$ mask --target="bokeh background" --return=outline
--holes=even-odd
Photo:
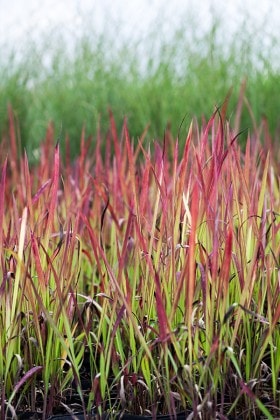
[[[219,0],[182,1],[148,0],[98,0],[94,1],[12,0],[8,2],[1,0],[0,31],[0,128],[2,136],[8,136],[7,105],[12,104],[18,127],[18,139],[32,160],[45,133],[48,122],[53,122],[57,135],[63,138],[69,135],[73,156],[76,152],[83,125],[88,135],[94,135],[99,127],[105,136],[108,128],[108,108],[112,109],[119,131],[126,116],[131,135],[137,139],[149,124],[147,141],[162,137],[168,125],[175,137],[180,127],[186,131],[193,116],[200,120],[209,117],[215,108],[221,105],[231,88],[231,97],[228,108],[228,119],[233,121],[242,83],[246,82],[245,97],[240,129],[249,129],[266,117],[274,139],[279,139],[280,49],[280,2],[269,0],[249,0],[224,2]]]

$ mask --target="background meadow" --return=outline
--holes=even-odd
[[[279,122],[278,115],[280,82],[279,77],[279,30],[273,22],[273,11],[254,21],[254,9],[240,7],[240,13],[231,17],[218,7],[208,8],[182,8],[182,14],[176,13],[177,18],[168,14],[168,9],[160,8],[161,14],[155,16],[145,28],[145,33],[139,32],[140,23],[131,16],[131,24],[128,31],[121,17],[113,19],[113,12],[108,4],[103,25],[94,19],[94,8],[87,16],[77,9],[75,25],[61,19],[57,25],[50,23],[41,30],[37,27],[12,43],[0,44],[0,133],[7,134],[7,102],[12,104],[21,138],[21,144],[26,147],[31,159],[35,158],[37,148],[43,138],[48,121],[53,121],[56,135],[64,138],[68,135],[71,142],[73,155],[77,153],[81,128],[84,124],[88,135],[95,134],[99,125],[104,135],[109,126],[108,108],[112,109],[119,131],[126,116],[131,136],[137,139],[149,124],[147,139],[162,138],[167,125],[171,127],[173,135],[177,135],[180,125],[185,135],[193,115],[200,119],[210,117],[216,106],[221,106],[231,88],[231,99],[228,109],[228,119],[232,118],[233,111],[236,107],[241,84],[246,81],[245,101],[241,117],[242,129],[252,130],[255,122],[259,122],[263,116],[267,118],[271,132],[279,134]],[[44,17],[37,14],[38,26]],[[252,112],[245,106],[248,99]]]

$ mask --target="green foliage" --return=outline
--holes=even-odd
[[[179,22],[176,32],[170,35],[170,39],[161,41],[160,34],[154,29],[142,40],[132,40],[125,45],[119,45],[117,36],[109,31],[102,36],[86,32],[77,40],[73,51],[69,51],[66,39],[58,32],[43,34],[40,45],[27,44],[24,55],[19,56],[12,51],[9,59],[2,60],[0,70],[0,132],[7,133],[6,111],[8,102],[12,105],[19,122],[22,144],[26,147],[31,159],[34,151],[40,144],[49,121],[54,121],[56,136],[69,134],[73,156],[78,153],[80,130],[85,123],[87,133],[95,133],[99,121],[103,134],[108,130],[108,107],[113,110],[118,130],[122,125],[123,119],[126,115],[131,136],[137,139],[149,123],[148,139],[162,138],[165,129],[170,123],[173,135],[177,135],[181,123],[185,117],[184,132],[193,116],[209,117],[216,106],[220,106],[228,91],[232,87],[232,99],[229,110],[229,118],[236,106],[242,81],[247,80],[246,96],[251,104],[256,121],[260,122],[263,115],[267,117],[272,132],[279,128],[278,110],[279,106],[278,92],[280,85],[277,56],[272,54],[277,45],[272,37],[265,45],[260,33],[256,34],[245,19],[230,38],[225,33],[224,23],[213,16],[212,26],[207,33],[199,34],[196,21],[188,17]],[[252,129],[252,117],[246,107],[242,113],[241,127]]]

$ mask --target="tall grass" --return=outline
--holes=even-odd
[[[1,142],[1,157],[8,149],[8,157],[1,162],[0,216],[1,228],[0,344],[1,412],[3,418],[24,410],[36,411],[44,418],[63,410],[73,413],[80,409],[84,414],[108,412],[112,416],[119,412],[151,415],[184,412],[192,418],[241,417],[246,418],[279,417],[279,322],[280,312],[279,289],[279,153],[269,134],[265,120],[247,137],[245,153],[240,146],[238,132],[226,121],[226,104],[201,125],[194,119],[185,138],[174,138],[168,130],[162,142],[155,142],[154,147],[144,146],[144,135],[137,141],[132,140],[125,120],[121,133],[117,130],[114,118],[110,115],[110,131],[105,141],[105,150],[102,154],[102,137],[99,131],[93,141],[82,132],[79,153],[75,161],[71,162],[68,142],[65,160],[60,157],[60,145],[55,143],[53,128],[51,124],[40,147],[40,160],[30,168],[26,154],[19,154],[13,112],[9,111],[10,128],[9,137]]]
[[[79,137],[81,124],[85,123],[87,133],[94,133],[99,120],[103,135],[109,129],[108,106],[113,110],[119,131],[125,115],[132,138],[138,138],[149,123],[148,139],[162,138],[165,129],[170,123],[172,132],[175,137],[185,116],[184,135],[193,116],[204,116],[208,119],[215,107],[219,105],[232,86],[232,100],[229,110],[229,119],[237,104],[240,86],[243,80],[247,80],[246,96],[253,110],[255,120],[259,123],[263,115],[267,116],[271,132],[279,131],[278,105],[279,77],[279,63],[277,59],[277,39],[272,35],[266,43],[261,30],[256,30],[253,23],[245,17],[231,38],[226,38],[225,23],[214,17],[211,28],[205,33],[199,34],[199,22],[188,19],[182,20],[169,39],[161,41],[161,31],[151,30],[143,40],[135,39],[124,45],[119,45],[118,36],[108,28],[102,36],[95,35],[92,28],[77,39],[74,50],[70,52],[66,40],[59,31],[42,35],[39,45],[32,42],[24,44],[24,53],[19,56],[16,49],[9,54],[3,50],[0,71],[0,131],[5,136],[7,132],[6,106],[11,103],[20,127],[20,134],[31,158],[36,158],[36,152],[43,137],[46,126],[50,120],[54,122],[56,133],[68,134],[72,143],[73,156],[78,152],[79,146],[75,139]],[[252,117],[245,105],[241,115],[243,128],[253,129]],[[154,28],[160,28],[161,22],[156,20]]]

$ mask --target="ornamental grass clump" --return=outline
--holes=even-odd
[[[238,116],[233,130],[225,117],[225,106],[215,112],[209,121],[200,124],[194,119],[185,140],[180,133],[175,140],[167,130],[163,141],[144,146],[145,134],[136,141],[130,138],[125,120],[120,135],[111,114],[109,133],[104,141],[98,131],[94,139],[82,132],[79,155],[74,162],[69,159],[71,142],[66,139],[65,156],[61,157],[59,142],[55,142],[51,124],[41,145],[39,161],[30,168],[27,155],[19,152],[12,110],[9,108],[10,134],[1,144],[0,229],[1,264],[0,305],[0,392],[1,418],[15,417],[22,412],[35,412],[44,419],[53,414],[82,412],[85,416],[106,413],[113,418],[117,413],[153,416],[184,412],[188,418],[274,418],[280,414],[279,378],[280,356],[278,351],[280,308],[279,288],[280,224],[279,154],[269,135],[265,121],[247,136],[245,149],[239,145]]]

